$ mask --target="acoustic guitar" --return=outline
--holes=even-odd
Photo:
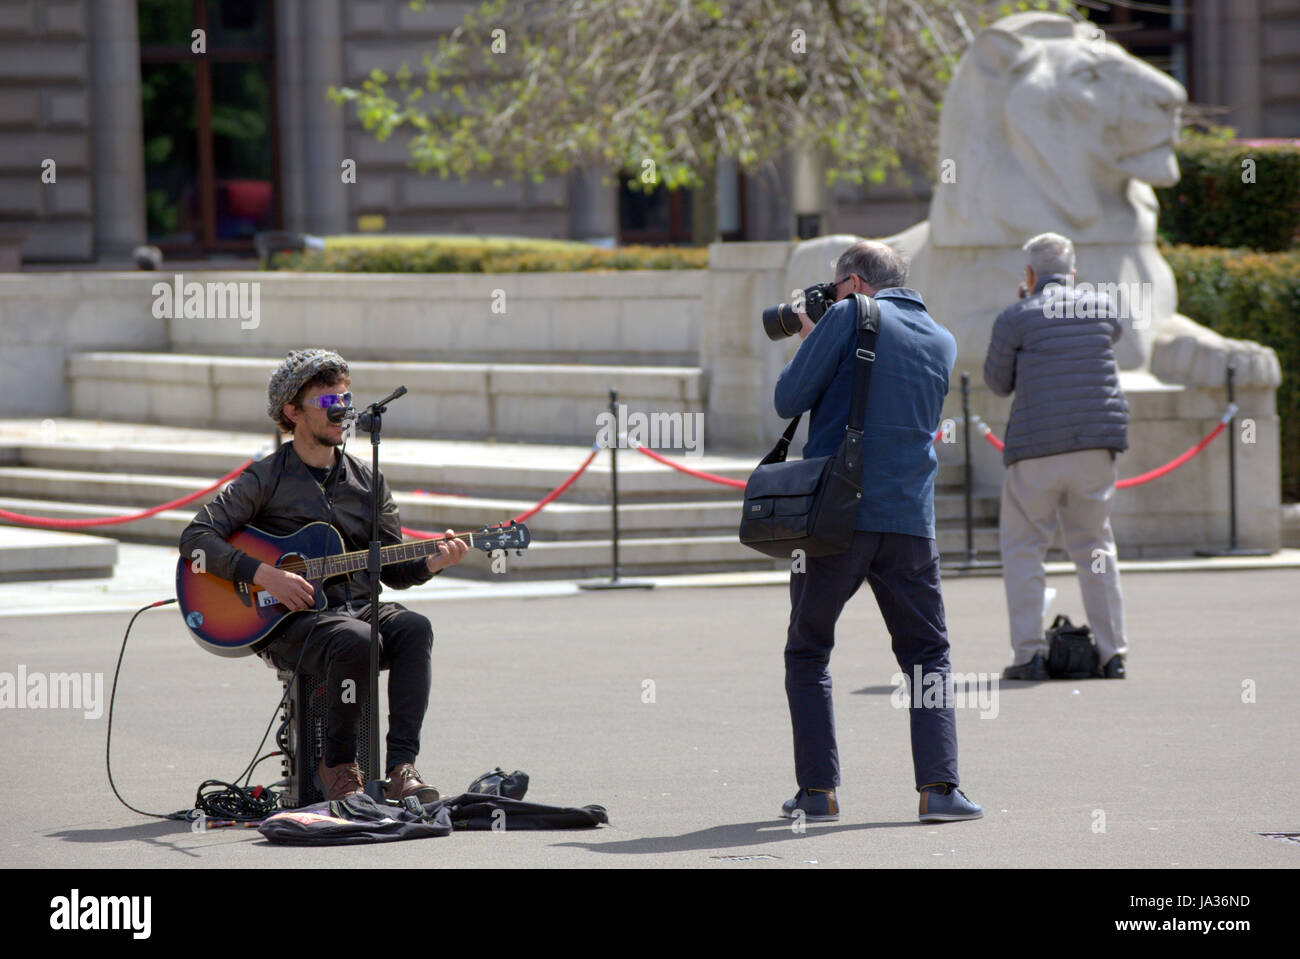
[[[263,587],[250,583],[233,582],[203,570],[201,563],[182,556],[178,561],[176,577],[178,604],[188,629],[201,648],[222,656],[235,657],[258,653],[274,639],[270,634],[286,617],[312,610],[290,610]],[[313,522],[290,534],[278,537],[249,525],[228,539],[229,543],[262,562],[302,576],[315,588],[315,610],[326,607],[324,583],[367,567],[369,549],[346,552],[339,532],[328,522]],[[526,526],[513,521],[454,536],[485,552],[527,548],[532,538]],[[405,562],[435,554],[447,536],[380,547],[382,566]]]

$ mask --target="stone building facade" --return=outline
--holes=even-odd
[[[22,262],[121,262],[138,243],[175,241],[190,256],[247,251],[252,230],[272,227],[323,234],[354,232],[367,225],[391,232],[475,233],[679,242],[685,239],[678,202],[631,212],[612,181],[592,172],[535,183],[443,180],[411,170],[401,137],[379,144],[348,111],[327,101],[323,92],[331,85],[359,84],[374,67],[392,71],[403,61],[413,64],[477,4],[433,0],[420,12],[397,0],[0,0],[0,269]],[[1223,120],[1246,137],[1300,136],[1300,0],[1185,0],[1182,12],[1158,29],[1135,32],[1127,20],[1112,35],[1123,42],[1149,43],[1197,102],[1224,105]],[[890,234],[926,217],[928,172],[915,170],[912,187],[838,188],[821,198],[821,217],[800,225],[796,198],[809,192],[793,160],[758,175],[719,170],[719,227],[726,240],[787,240],[809,226],[821,233]],[[191,83],[198,136],[218,148],[198,149],[190,174],[160,171],[158,153],[188,151],[187,129],[169,137],[151,78],[165,75]],[[244,103],[235,123],[263,128],[242,146],[245,154],[265,143],[263,163],[221,157],[232,121],[221,78],[248,86],[253,79],[267,88]],[[162,41],[153,21],[165,15],[187,27],[189,14],[210,29],[212,65],[200,69]],[[342,183],[339,165],[348,158],[356,162],[356,183]]]

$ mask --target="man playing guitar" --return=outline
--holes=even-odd
[[[194,517],[178,543],[183,557],[203,556],[207,572],[235,582],[256,584],[291,610],[311,610],[316,604],[314,585],[297,573],[260,561],[226,541],[248,524],[274,535],[287,535],[312,522],[327,522],[337,529],[347,550],[365,550],[370,540],[370,465],[340,449],[345,427],[328,419],[327,411],[336,404],[350,405],[348,364],[338,353],[316,349],[290,352],[268,383],[268,416],[294,437],[274,454],[252,464]],[[287,616],[261,653],[275,665],[327,678],[326,751],[317,771],[327,798],[338,799],[365,788],[357,756],[357,726],[369,677],[370,617],[375,614],[369,593],[369,574],[363,570],[324,586],[327,607],[318,614]],[[382,665],[388,667],[389,721],[387,752],[388,798],[415,796],[423,803],[438,799],[437,789],[423,783],[414,766],[432,682],[430,620],[395,603],[379,603],[378,610]],[[382,567],[381,581],[387,588],[402,589],[423,583],[464,558],[470,546],[450,531],[434,555]],[[378,477],[383,545],[403,542],[398,512],[382,474]]]

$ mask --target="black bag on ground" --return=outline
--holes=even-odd
[[[454,830],[495,830],[512,831],[575,828],[592,828],[609,822],[607,811],[603,806],[593,804],[580,807],[558,807],[492,795],[468,793],[425,805],[427,811],[438,805],[448,815]]]
[[[834,455],[786,462],[787,453],[802,414],[792,420],[772,450],[759,464],[747,482],[739,533],[741,543],[769,556],[788,559],[797,548],[809,557],[842,553],[851,543],[862,495],[861,480],[862,440],[871,369],[880,320],[879,307],[871,297],[853,293],[858,307],[856,356],[850,412],[841,446]]]
[[[1051,678],[1068,679],[1090,678],[1097,674],[1099,666],[1099,655],[1090,628],[1085,624],[1074,626],[1066,615],[1057,615],[1051,626],[1046,632],[1048,643],[1048,671]]]
[[[479,777],[467,787],[466,792],[479,794],[504,796],[511,799],[522,800],[528,787],[529,781],[527,774],[519,770],[506,774],[499,766]]]

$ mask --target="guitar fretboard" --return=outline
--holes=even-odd
[[[324,579],[366,569],[369,550],[360,550],[326,557],[306,559],[304,577],[310,580]],[[419,559],[437,552],[439,544],[446,541],[446,536],[435,539],[419,541],[409,541],[380,548],[381,566]],[[474,547],[474,534],[465,534],[454,538],[466,540],[470,547]]]

